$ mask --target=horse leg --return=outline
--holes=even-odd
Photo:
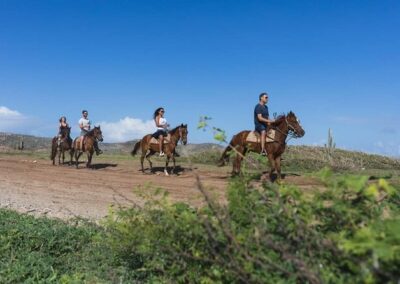
[[[236,175],[240,174],[241,167],[241,163],[243,159],[244,153],[244,147],[240,146],[238,147],[236,147],[236,158],[233,164],[233,170],[232,175]]]
[[[56,148],[55,143],[53,138],[52,142],[51,157],[51,159],[54,167],[55,164],[56,152]]]
[[[140,159],[141,165],[141,170],[143,174],[144,172],[144,160],[146,156],[146,155],[143,151]]]
[[[174,153],[172,156],[173,166],[172,173],[175,174],[176,172],[176,161]]]
[[[62,163],[64,166],[65,160],[65,151],[63,148],[62,153]]]
[[[61,149],[58,148],[57,153],[58,151],[58,164],[61,165]]]
[[[76,168],[78,169],[79,164],[79,160],[80,156],[84,153],[82,152],[77,150],[75,153]]]
[[[91,151],[87,153],[87,162],[86,166],[87,168],[91,168],[91,164],[93,155],[93,152]]]
[[[275,169],[277,173],[277,182],[279,183],[281,180],[281,158],[280,156],[276,158],[275,159]]]
[[[71,149],[69,153],[70,153],[70,158],[69,165],[70,167],[73,163],[73,161],[74,149]]]
[[[169,161],[171,157],[171,154],[168,154],[166,160],[166,165],[164,171],[165,175],[168,176],[169,176],[168,165],[169,165]]]
[[[151,160],[150,159],[151,156],[155,154],[155,152],[151,150],[150,151],[145,157],[148,162],[149,162],[150,168],[150,172],[153,172],[153,165]]]
[[[270,163],[271,168],[269,174],[270,180],[273,181],[273,174],[275,170],[276,166],[275,165],[275,160],[272,154],[268,154],[268,158]]]

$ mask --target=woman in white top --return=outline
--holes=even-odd
[[[164,156],[163,148],[164,136],[165,138],[168,134],[168,129],[169,125],[167,122],[166,118],[164,118],[164,114],[165,112],[164,108],[160,107],[154,113],[153,118],[154,118],[157,129],[157,130],[152,136],[157,139],[159,139],[160,149],[160,157]]]

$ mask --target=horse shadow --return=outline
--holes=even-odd
[[[175,171],[173,172],[172,173],[172,168],[169,168],[170,174],[173,174],[180,175],[187,171],[189,171],[189,169],[186,169],[178,165],[178,166],[175,167]],[[164,171],[165,167],[153,167],[151,172],[150,172],[151,174],[164,173]],[[144,170],[149,170],[149,168],[148,168]]]
[[[108,168],[117,167],[118,165],[118,164],[102,163],[96,163],[98,164],[93,164],[91,165],[91,169],[96,170],[104,169]]]

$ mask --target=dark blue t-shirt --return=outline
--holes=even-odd
[[[257,104],[254,111],[254,121],[256,129],[259,127],[266,126],[266,124],[258,120],[258,114],[261,114],[263,118],[268,119],[269,119],[269,114],[268,107],[265,105]]]

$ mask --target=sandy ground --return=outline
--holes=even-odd
[[[168,192],[171,199],[175,201],[185,201],[195,206],[201,204],[202,197],[196,185],[195,172],[199,174],[203,183],[212,196],[223,199],[228,181],[228,172],[230,168],[226,167],[222,169],[210,166],[200,166],[191,170],[186,167],[179,169],[179,174],[167,177],[163,173],[161,168],[155,168],[159,171],[155,174],[143,174],[138,171],[140,165],[136,159],[104,163],[101,161],[94,161],[95,169],[86,169],[82,163],[79,169],[67,166],[53,166],[49,161],[41,159],[35,160],[31,157],[11,156],[1,155],[0,160],[0,207],[13,209],[23,213],[28,213],[36,215],[44,215],[63,219],[78,216],[90,219],[97,220],[107,215],[108,210],[110,206],[125,206],[133,203],[143,204],[143,195],[151,195],[158,187]],[[300,177],[291,176],[286,178],[291,182],[305,188],[313,186],[313,182]],[[161,166],[162,162],[154,165]]]

